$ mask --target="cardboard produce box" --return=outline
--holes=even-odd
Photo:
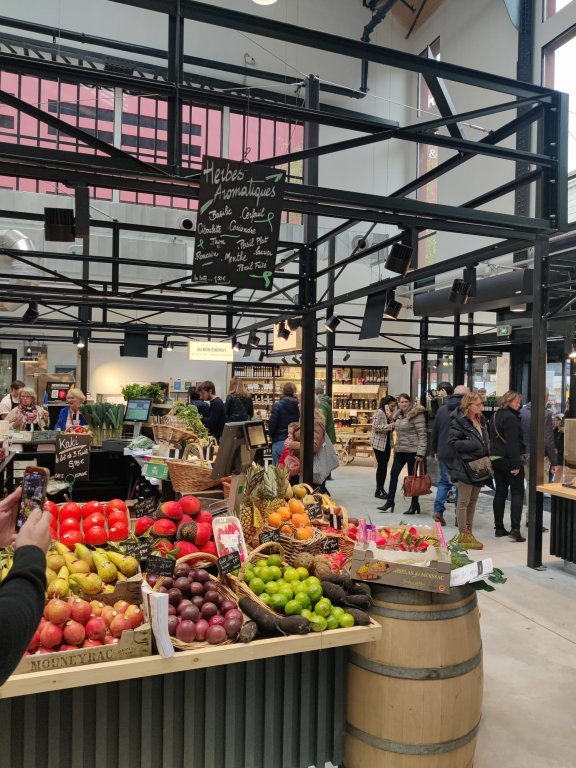
[[[40,672],[126,659],[151,655],[151,630],[149,624],[144,624],[133,630],[127,630],[123,632],[119,643],[59,652],[33,654],[22,659],[14,673],[14,675]]]
[[[445,552],[439,549],[429,548],[426,553],[401,552],[392,550],[377,549],[374,543],[355,545],[350,566],[351,577],[356,580],[367,582],[433,592],[446,593],[450,592],[450,561]]]

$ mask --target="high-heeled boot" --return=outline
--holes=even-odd
[[[386,502],[383,506],[376,508],[379,510],[384,512],[388,511],[393,512],[394,510],[394,500],[390,498],[388,498]]]
[[[421,513],[419,502],[418,503],[417,497],[413,497],[410,507],[405,513],[406,515],[410,515],[419,514]]]

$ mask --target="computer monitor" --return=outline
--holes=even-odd
[[[146,398],[129,398],[126,405],[124,416],[124,422],[130,422],[134,423],[133,439],[140,436],[141,425],[148,422],[152,406],[152,399]]]
[[[267,445],[264,423],[260,420],[226,423],[220,439],[211,477],[217,479],[239,473],[251,463],[255,449]]]
[[[72,382],[47,382],[46,389],[48,396],[48,402],[66,402],[69,389],[75,386]]]
[[[244,429],[247,445],[251,450],[262,449],[268,447],[268,441],[266,433],[265,426],[263,421],[249,421],[244,423]]]

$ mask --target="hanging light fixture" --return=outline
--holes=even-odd
[[[166,346],[166,351],[168,352],[172,352],[174,349],[174,343],[173,341],[169,341]]]
[[[31,324],[35,322],[39,316],[38,305],[36,301],[30,299],[29,305],[22,317],[23,321]]]
[[[414,250],[411,246],[401,243],[394,243],[390,250],[384,266],[388,270],[404,276],[409,270]]]
[[[261,339],[253,332],[252,331],[249,335],[248,341],[248,345],[254,348],[258,347],[260,343]]]
[[[326,330],[333,333],[341,321],[337,315],[333,315],[326,321],[325,326]]]
[[[286,322],[288,327],[290,331],[294,331],[298,329],[301,325],[301,318],[289,318]]]
[[[239,351],[243,348],[241,344],[238,340],[236,336],[232,336],[232,346],[234,351]]]
[[[522,304],[517,304],[510,307],[510,311],[518,313],[527,311],[527,304],[525,303],[520,303]]]
[[[395,291],[390,291],[387,293],[386,302],[383,311],[383,316],[384,318],[396,320],[401,310],[403,305],[395,299]]]
[[[463,305],[467,303],[470,295],[470,290],[471,288],[470,283],[460,279],[455,279],[452,286],[449,298],[450,302]]]
[[[288,340],[290,336],[290,330],[286,326],[285,320],[278,325],[277,337],[284,340]]]
[[[572,342],[571,350],[568,355],[569,359],[574,360],[576,360],[576,343]]]
[[[158,346],[157,351],[157,358],[162,358],[163,354],[163,346]]]
[[[400,356],[400,358],[402,365],[406,365],[407,362],[405,354],[402,353]]]
[[[346,351],[346,352],[343,358],[343,361],[346,362],[350,359],[350,355],[351,356],[349,351]]]
[[[259,355],[259,362],[262,362],[264,359],[266,355],[266,353],[265,351],[261,351]]]
[[[282,364],[284,365],[288,365],[288,361],[287,361],[286,357],[282,357],[281,360]]]

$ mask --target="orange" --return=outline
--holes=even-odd
[[[281,532],[285,534],[291,535],[293,534],[293,530],[292,526],[286,524],[281,526]]]
[[[296,538],[299,540],[309,540],[314,534],[313,528],[309,525],[305,525],[297,528],[296,531]]]
[[[308,515],[304,513],[296,513],[292,515],[292,522],[297,528],[301,526],[305,526],[309,525],[310,521]]]
[[[278,507],[276,511],[281,515],[283,521],[285,521],[290,520],[291,516],[291,512],[287,506]]]
[[[299,499],[291,498],[288,504],[290,511],[293,515],[296,513],[304,513],[305,509],[304,505]]]
[[[282,523],[282,516],[276,511],[268,515],[268,524],[274,528],[278,528]]]

